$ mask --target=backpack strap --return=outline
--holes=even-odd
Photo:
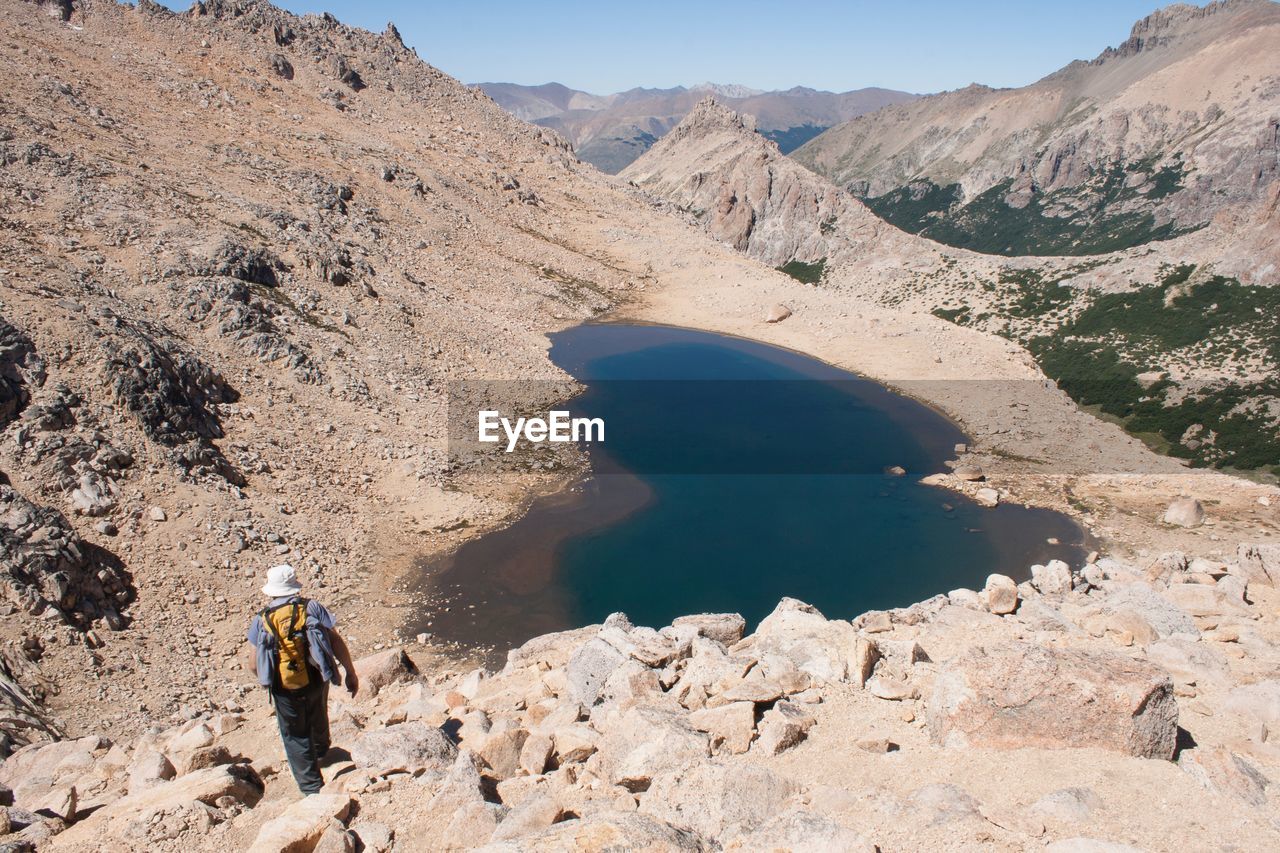
[[[269,617],[278,610],[289,605],[293,608],[290,616],[289,631],[291,636],[301,632],[305,627],[305,608],[309,603],[307,599],[299,597],[295,597],[276,607],[266,607],[259,613],[259,617],[275,637],[278,643],[282,642],[283,638]],[[296,627],[300,608],[304,613],[304,619],[302,627]]]

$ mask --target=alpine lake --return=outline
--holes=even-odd
[[[591,474],[558,493],[536,499],[516,522],[422,563],[422,579],[440,604],[420,614],[411,629],[500,664],[508,650],[539,634],[597,623],[619,610],[636,624],[663,627],[680,615],[703,612],[740,612],[752,627],[788,595],[814,605],[830,618],[851,618],[867,610],[900,607],[961,587],[979,590],[991,572],[1026,580],[1031,565],[1059,558],[1079,568],[1087,546],[1084,530],[1061,513],[1009,504],[986,509],[960,494],[918,482],[924,476],[942,471],[966,437],[956,424],[929,407],[872,381],[789,350],[718,334],[655,325],[587,324],[552,335],[551,359],[587,389],[561,407],[605,422],[605,441],[589,445]]]

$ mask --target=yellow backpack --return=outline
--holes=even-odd
[[[307,662],[306,623],[306,602],[300,598],[273,608],[264,609],[260,615],[265,627],[273,634],[276,640],[277,656],[276,684],[280,687],[287,690],[295,690],[308,686],[310,679]]]

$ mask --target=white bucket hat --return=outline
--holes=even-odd
[[[262,588],[263,593],[273,598],[293,595],[301,591],[302,587],[297,579],[295,570],[290,564],[282,564],[270,568],[267,573],[267,582]]]

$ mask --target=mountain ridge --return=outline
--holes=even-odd
[[[1206,225],[1221,208],[1257,201],[1267,183],[1280,177],[1280,77],[1268,72],[1271,57],[1280,46],[1280,6],[1270,0],[1228,0],[1205,7],[1172,6],[1135,23],[1129,40],[1089,61],[1076,61],[1024,88],[995,90],[973,86],[878,110],[830,129],[792,153],[797,160],[868,200],[877,211],[899,226],[957,246],[1004,254],[1092,254],[1163,239]],[[1013,243],[998,243],[990,234],[1010,231],[993,223],[1017,218],[1032,224]]]
[[[881,107],[917,97],[908,93],[876,87],[837,93],[797,86],[785,90],[765,92],[734,84],[707,83],[662,89],[640,87],[604,96],[571,89],[557,83],[532,86],[504,83],[474,84],[515,116],[557,130],[574,144],[578,156],[607,172],[617,173],[680,121],[708,91],[738,111],[754,115],[761,130],[790,150],[838,121]]]

